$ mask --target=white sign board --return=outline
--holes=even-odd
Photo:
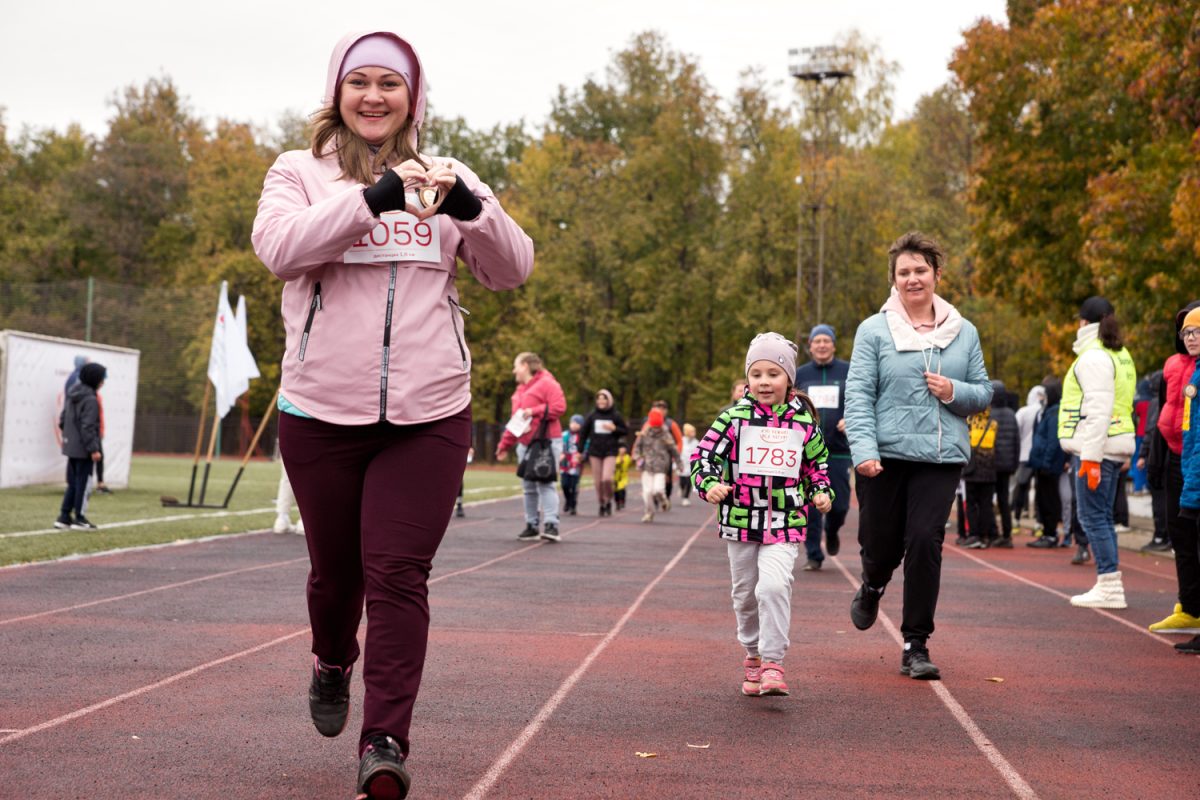
[[[73,371],[76,355],[106,366],[107,378],[99,393],[103,411],[104,434],[103,439],[105,484],[118,488],[128,486],[132,450],[140,352],[136,350],[8,330],[0,332],[0,488],[52,483],[65,485],[66,457],[61,454],[61,433],[58,422],[64,399],[65,382]]]

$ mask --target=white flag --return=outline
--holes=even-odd
[[[242,391],[247,391],[249,387],[249,381],[261,376],[254,357],[248,345],[248,321],[246,307],[246,301],[244,295],[240,295],[237,307],[235,311],[235,318],[238,333],[236,344],[241,365],[239,375],[245,378],[245,386]]]
[[[219,418],[223,418],[233,406],[237,398],[248,389],[250,377],[258,377],[258,370],[248,349],[243,342],[244,334],[236,316],[230,307],[227,290],[227,283],[222,281],[207,373],[213,384],[216,396],[216,410]]]

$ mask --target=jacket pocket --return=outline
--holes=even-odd
[[[460,313],[469,317],[470,313],[467,309],[460,306],[451,296],[447,297],[451,319],[451,324],[455,339],[462,362],[462,368],[464,371],[468,369],[468,356],[463,337],[458,328]]]
[[[298,351],[298,360],[303,363],[307,348],[316,314],[322,307],[321,284],[319,281],[315,283],[314,291]]]

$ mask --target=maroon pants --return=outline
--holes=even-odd
[[[365,693],[360,752],[367,735],[386,734],[396,739],[406,757],[409,750],[409,727],[425,661],[429,622],[427,584],[432,561],[448,525],[465,467],[471,432],[470,407],[450,417],[421,425],[403,426],[381,423],[363,426],[342,426],[287,414],[280,414],[280,449],[304,525],[311,566],[306,593],[315,655],[328,665],[353,665],[359,656],[357,635],[365,599],[368,622],[363,670]]]

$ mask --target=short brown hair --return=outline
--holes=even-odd
[[[521,352],[515,359],[527,365],[531,373],[536,373],[543,368],[543,363],[539,356],[532,352]]]
[[[920,256],[936,273],[941,271],[945,262],[945,255],[939,244],[931,237],[917,231],[910,231],[901,236],[892,243],[888,250],[889,270],[889,283],[894,283],[896,265],[899,254],[910,253]]]

